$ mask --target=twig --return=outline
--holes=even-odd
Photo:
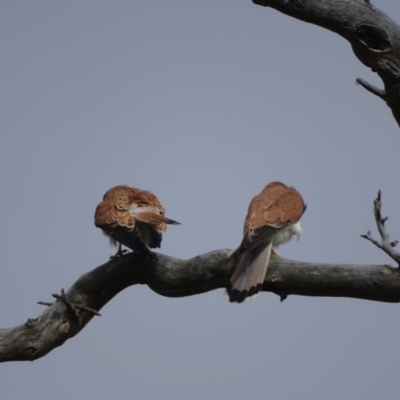
[[[378,230],[382,240],[379,242],[372,237],[370,231],[366,232],[368,233],[360,236],[368,240],[376,246],[388,254],[392,259],[396,261],[400,268],[400,253],[395,251],[394,248],[397,244],[399,240],[390,241],[390,237],[385,227],[385,223],[389,217],[381,217],[381,208],[382,204],[381,199],[381,192],[379,189],[377,197],[374,201],[374,214]]]
[[[77,318],[79,325],[83,324],[82,323],[82,312],[84,311],[88,312],[97,316],[101,316],[101,314],[96,310],[78,303],[73,303],[68,300],[65,293],[64,289],[61,290],[61,295],[57,294],[52,294],[52,296],[58,300],[59,300],[64,303],[64,304],[71,313]],[[42,301],[41,304],[43,304]]]
[[[385,101],[386,101],[387,98],[385,90],[379,88],[375,86],[360,78],[356,78],[356,83],[360,85],[366,89],[368,91],[373,94],[374,94],[379,97]]]
[[[46,302],[38,301],[37,304],[48,306],[48,307],[52,305],[54,303],[48,302]]]

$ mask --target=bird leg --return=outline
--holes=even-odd
[[[118,249],[115,255],[111,256],[110,255],[110,260],[114,260],[120,257],[125,253],[129,251],[126,249],[122,250],[122,246],[120,242],[118,245]]]

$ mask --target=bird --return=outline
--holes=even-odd
[[[152,193],[148,191],[124,185],[118,185],[108,190],[103,197],[103,201],[97,206],[94,217],[95,226],[101,229],[105,235],[109,237],[112,245],[118,245],[118,251],[111,259],[117,258],[128,250],[122,250],[121,245],[126,246],[144,258],[153,261],[158,261],[156,254],[151,251],[150,248],[160,248],[162,239],[162,233],[166,231],[168,224],[176,225],[180,223],[164,216],[165,210],[156,196]]]
[[[230,302],[241,303],[245,300],[255,297],[261,290],[266,276],[267,269],[271,254],[275,254],[272,249],[288,241],[295,235],[299,237],[302,229],[300,219],[307,207],[301,195],[296,189],[278,181],[274,181],[268,184],[259,194],[254,197],[250,203],[244,225],[244,237],[238,248],[233,251],[221,261],[222,265],[232,260],[240,259],[226,290],[226,294]]]

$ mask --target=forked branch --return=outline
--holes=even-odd
[[[381,237],[381,242],[379,242],[372,237],[370,231],[366,232],[368,233],[360,236],[368,240],[385,252],[400,266],[400,253],[394,250],[394,247],[398,244],[398,240],[392,241],[391,242],[390,237],[385,227],[385,223],[388,219],[388,217],[382,218],[381,213],[382,202],[381,201],[381,192],[379,189],[377,197],[374,201],[374,209],[373,209],[376,222],[379,233]]]
[[[366,89],[385,101],[390,108],[396,121],[400,126],[400,26],[367,0],[252,0],[255,4],[276,9],[285,14],[306,22],[314,24],[337,33],[350,42],[355,55],[361,62],[379,75],[383,82],[385,89],[380,89],[359,78],[357,82]]]

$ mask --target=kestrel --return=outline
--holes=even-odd
[[[258,294],[263,286],[272,249],[290,240],[294,234],[299,237],[302,229],[299,219],[307,208],[299,192],[295,189],[280,182],[272,182],[265,187],[250,203],[244,225],[244,237],[239,247],[228,255],[222,262],[222,265],[232,259],[240,258],[239,264],[231,278],[227,291],[230,302],[240,303]]]
[[[122,185],[111,188],[106,192],[101,203],[97,206],[94,217],[95,221],[95,226],[101,228],[106,236],[110,236],[110,242],[114,245],[120,244],[115,257],[122,255],[121,244],[133,250],[143,257],[157,262],[157,256],[148,248],[159,248],[162,240],[162,233],[166,231],[168,224],[179,224],[179,223],[164,216],[165,210],[155,195],[148,191]]]

